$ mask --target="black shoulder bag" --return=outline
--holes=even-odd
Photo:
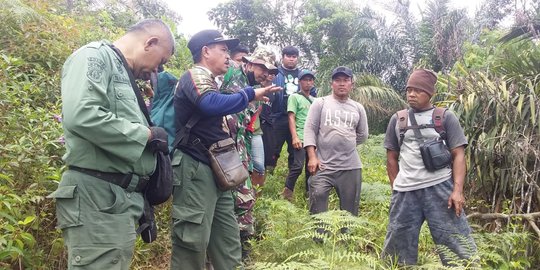
[[[415,128],[412,128],[414,132],[415,136],[420,142],[420,150],[422,158],[424,165],[428,171],[433,172],[440,169],[444,168],[450,165],[452,161],[452,157],[450,152],[445,142],[444,138],[438,138],[432,139],[425,141],[418,127],[418,125],[412,110],[409,110],[409,116],[411,123]]]
[[[157,161],[156,168],[143,192],[145,200],[144,210],[143,214],[139,220],[139,227],[136,233],[140,233],[143,240],[148,243],[153,242],[157,237],[157,226],[155,222],[154,210],[153,206],[160,204],[168,200],[172,193],[173,185],[173,175],[170,157],[168,154],[158,151],[156,153]],[[124,67],[128,74],[132,88],[137,98],[138,104],[146,119],[149,125],[153,126],[149,113],[139,89],[138,88],[133,74],[127,63],[125,58],[119,49],[112,45],[110,46],[120,58]]]

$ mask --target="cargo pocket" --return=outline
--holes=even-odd
[[[173,239],[173,243],[191,250],[199,252],[206,250],[207,240],[204,231],[206,224],[202,225],[205,214],[203,210],[194,209],[185,207],[174,207],[172,215],[174,227],[173,230],[174,235]]]
[[[176,186],[180,186],[181,184],[181,172],[180,165],[184,154],[180,150],[176,149],[172,159],[171,162],[172,167],[173,171],[173,185]]]
[[[59,186],[57,190],[46,197],[49,198],[56,198],[56,204],[57,228],[62,229],[82,225],[80,218],[80,200],[79,195],[77,191],[77,186]]]
[[[130,261],[130,258],[122,258],[122,252],[120,249],[103,247],[81,247],[77,248],[73,248],[71,255],[70,262],[71,266],[75,269],[101,269],[116,270],[127,269],[128,265],[123,267],[123,264],[126,264],[126,261]]]
[[[123,188],[115,184],[107,183],[106,188],[100,187],[98,188],[87,185],[86,187],[89,191],[89,195],[93,201],[94,204],[98,206],[98,210],[103,213],[110,214],[122,214],[126,212],[131,205],[128,200],[127,196],[135,196],[131,194],[127,195]]]

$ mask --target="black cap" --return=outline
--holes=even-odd
[[[187,45],[192,55],[199,54],[201,49],[205,46],[217,43],[226,43],[227,47],[231,49],[235,47],[239,44],[239,39],[225,39],[221,33],[217,30],[204,30],[195,34],[189,41]]]
[[[299,55],[299,51],[296,47],[292,46],[287,46],[282,49],[282,55],[294,55],[298,56]]]
[[[335,68],[332,73],[332,79],[339,74],[342,74],[352,78],[353,77],[353,73],[351,69],[345,66],[340,66],[336,68]]]

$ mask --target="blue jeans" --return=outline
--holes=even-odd
[[[265,154],[263,142],[262,135],[253,135],[252,137],[251,146],[251,150],[250,152],[253,164],[254,171],[258,172],[259,174],[264,175],[265,169]]]
[[[397,258],[399,265],[412,265],[417,264],[419,233],[425,219],[428,223],[429,229],[434,242],[438,246],[444,246],[460,258],[465,259],[470,258],[476,251],[476,246],[474,241],[470,235],[470,230],[464,211],[458,218],[455,214],[455,209],[452,208],[448,209],[447,202],[453,190],[453,182],[451,179],[436,185],[418,190],[403,192],[394,191],[392,195],[390,207],[390,216],[383,251],[383,257]],[[448,252],[439,252],[439,257],[444,265],[450,265],[452,259],[447,257]]]

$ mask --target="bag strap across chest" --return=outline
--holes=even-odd
[[[110,47],[117,55],[120,58],[123,65],[127,72],[128,76],[130,80],[130,83],[135,94],[138,102],[138,104],[150,127],[155,125],[152,122],[147,108],[144,99],[141,94],[141,91],[138,89],[136,81],[132,71],[129,67],[126,59],[120,50],[113,45],[109,45]]]
[[[444,140],[446,140],[446,131],[444,127],[444,115],[448,108],[435,107],[433,111],[432,118],[432,124],[422,124],[420,125],[416,124],[408,125],[409,111],[408,109],[404,109],[397,112],[397,118],[399,130],[399,146],[401,147],[406,132],[410,129],[417,130],[427,128],[434,128],[435,130],[440,136]]]

